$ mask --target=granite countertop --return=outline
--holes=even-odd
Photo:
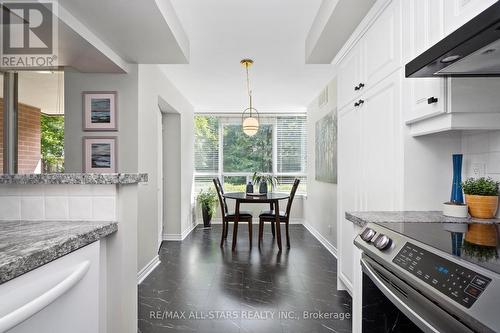
[[[376,212],[346,212],[346,219],[362,227],[368,223],[462,223],[473,224],[471,223],[482,224],[500,224],[500,219],[490,219],[462,218],[457,218],[444,216],[441,211],[380,211]]]
[[[62,221],[7,221],[0,223],[0,284],[10,280],[94,242],[117,231],[117,222]]]
[[[52,174],[17,174],[13,175],[5,174],[0,174],[0,184],[17,184],[26,185],[49,184],[64,184],[97,185],[101,184],[105,185],[122,184],[120,185],[130,184],[134,184],[148,181],[148,174],[144,173],[74,173],[54,173]]]

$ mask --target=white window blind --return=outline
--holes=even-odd
[[[195,116],[195,171],[199,173],[218,174],[219,170],[219,122],[216,117],[208,116]]]
[[[277,173],[306,173],[307,155],[307,131],[306,116],[285,116],[283,117],[277,117],[276,125],[277,139]]]

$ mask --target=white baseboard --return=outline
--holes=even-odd
[[[160,264],[160,260],[158,255],[156,255],[147,265],[138,272],[137,276],[138,282],[137,281],[138,284],[142,283],[147,276]]]
[[[162,237],[163,237],[163,241],[181,241],[185,239],[197,226],[197,224],[194,224],[187,229],[181,234],[170,234],[164,233]]]
[[[304,222],[304,227],[325,247],[336,259],[337,257],[337,251],[336,247],[332,244],[316,230],[313,226],[306,222],[305,224]]]

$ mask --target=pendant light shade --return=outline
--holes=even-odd
[[[259,127],[259,122],[258,118],[251,116],[249,116],[245,118],[243,117],[242,128],[243,126],[243,131],[246,135],[250,136],[254,136],[258,131]],[[243,115],[244,116],[245,116],[245,111]]]
[[[254,136],[258,132],[259,128],[259,116],[258,112],[252,105],[252,91],[250,90],[249,73],[249,67],[253,64],[253,60],[249,59],[244,59],[240,62],[245,68],[246,72],[247,86],[247,90],[249,98],[249,107],[244,110],[242,116],[242,125],[243,131],[246,135],[250,136]]]

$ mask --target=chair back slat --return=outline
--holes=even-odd
[[[297,190],[300,183],[300,179],[296,178],[292,187],[290,194],[290,198],[289,198],[286,210],[285,216],[288,218],[289,218],[293,201]]]
[[[213,179],[214,186],[215,186],[219,201],[220,204],[222,217],[226,216],[227,212],[227,205],[224,197],[223,196],[224,193],[223,190],[222,186],[218,177]]]

